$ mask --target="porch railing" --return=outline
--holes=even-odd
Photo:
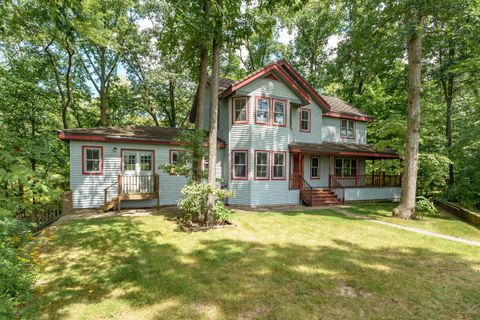
[[[345,188],[363,188],[386,187],[401,187],[401,175],[360,175],[358,176],[346,177],[342,177],[332,176]]]

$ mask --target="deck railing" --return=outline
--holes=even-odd
[[[158,173],[153,175],[119,175],[118,180],[119,194],[130,194],[153,193],[158,192]]]

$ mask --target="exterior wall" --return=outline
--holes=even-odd
[[[317,104],[313,103],[301,108],[293,108],[292,119],[291,142],[297,142],[318,143],[318,144],[322,142],[322,110]],[[309,109],[311,118],[311,125],[310,132],[303,132],[299,130],[300,126],[300,109]]]
[[[170,175],[158,167],[169,162],[169,151],[180,149],[175,146],[123,143],[100,143],[92,141],[70,141],[70,188],[72,192],[74,208],[97,208],[103,206],[104,196],[104,189],[117,181],[120,172],[121,160],[121,149],[154,150],[154,171],[159,174],[160,184],[160,205],[174,205],[181,197],[181,190],[186,182],[185,177]],[[82,146],[99,146],[103,147],[103,175],[82,175]],[[143,201],[122,201],[122,207],[144,207],[156,205],[156,200],[147,200]],[[222,172],[223,150],[219,148],[217,160],[217,174],[220,179]],[[118,148],[116,152],[113,151],[114,147]]]
[[[341,138],[340,135],[340,118],[328,117],[323,117],[322,130],[322,136],[324,141],[346,143],[365,144],[367,143],[366,132],[366,122],[360,121],[355,121],[355,139]]]
[[[345,201],[357,201],[378,200],[390,200],[399,201],[400,197],[401,188],[397,187],[383,187],[381,188],[349,188],[345,189]]]

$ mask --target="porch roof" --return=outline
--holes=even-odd
[[[297,142],[289,144],[289,151],[292,152],[308,153],[321,154],[328,154],[348,156],[362,156],[371,159],[398,159],[399,155],[391,149],[378,150],[373,147],[368,145],[327,142],[323,142],[319,144]]]
[[[58,138],[65,141],[71,140],[94,141],[117,142],[144,143],[151,144],[156,144],[179,145],[180,143],[176,142],[175,139],[183,130],[189,130],[187,129],[141,126],[127,126],[123,127],[108,127],[86,128],[76,128],[60,130],[57,133]],[[217,140],[220,147],[225,147],[225,142],[218,138]]]

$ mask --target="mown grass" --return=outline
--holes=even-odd
[[[39,279],[34,300],[25,310],[32,319],[352,319],[478,319],[480,315],[480,248],[407,232],[344,216],[328,209],[302,212],[238,212],[234,214],[235,228],[188,234],[175,231],[176,225],[168,215],[136,217],[120,217],[65,221],[40,244],[43,253],[40,257]]]
[[[359,214],[364,214],[372,218],[395,223],[410,227],[414,227],[451,236],[458,237],[470,240],[480,241],[480,229],[459,219],[453,215],[441,209],[434,215],[424,217],[420,220],[405,220],[394,217],[392,217],[392,211],[396,204],[392,203],[362,203],[349,205],[347,211]]]

